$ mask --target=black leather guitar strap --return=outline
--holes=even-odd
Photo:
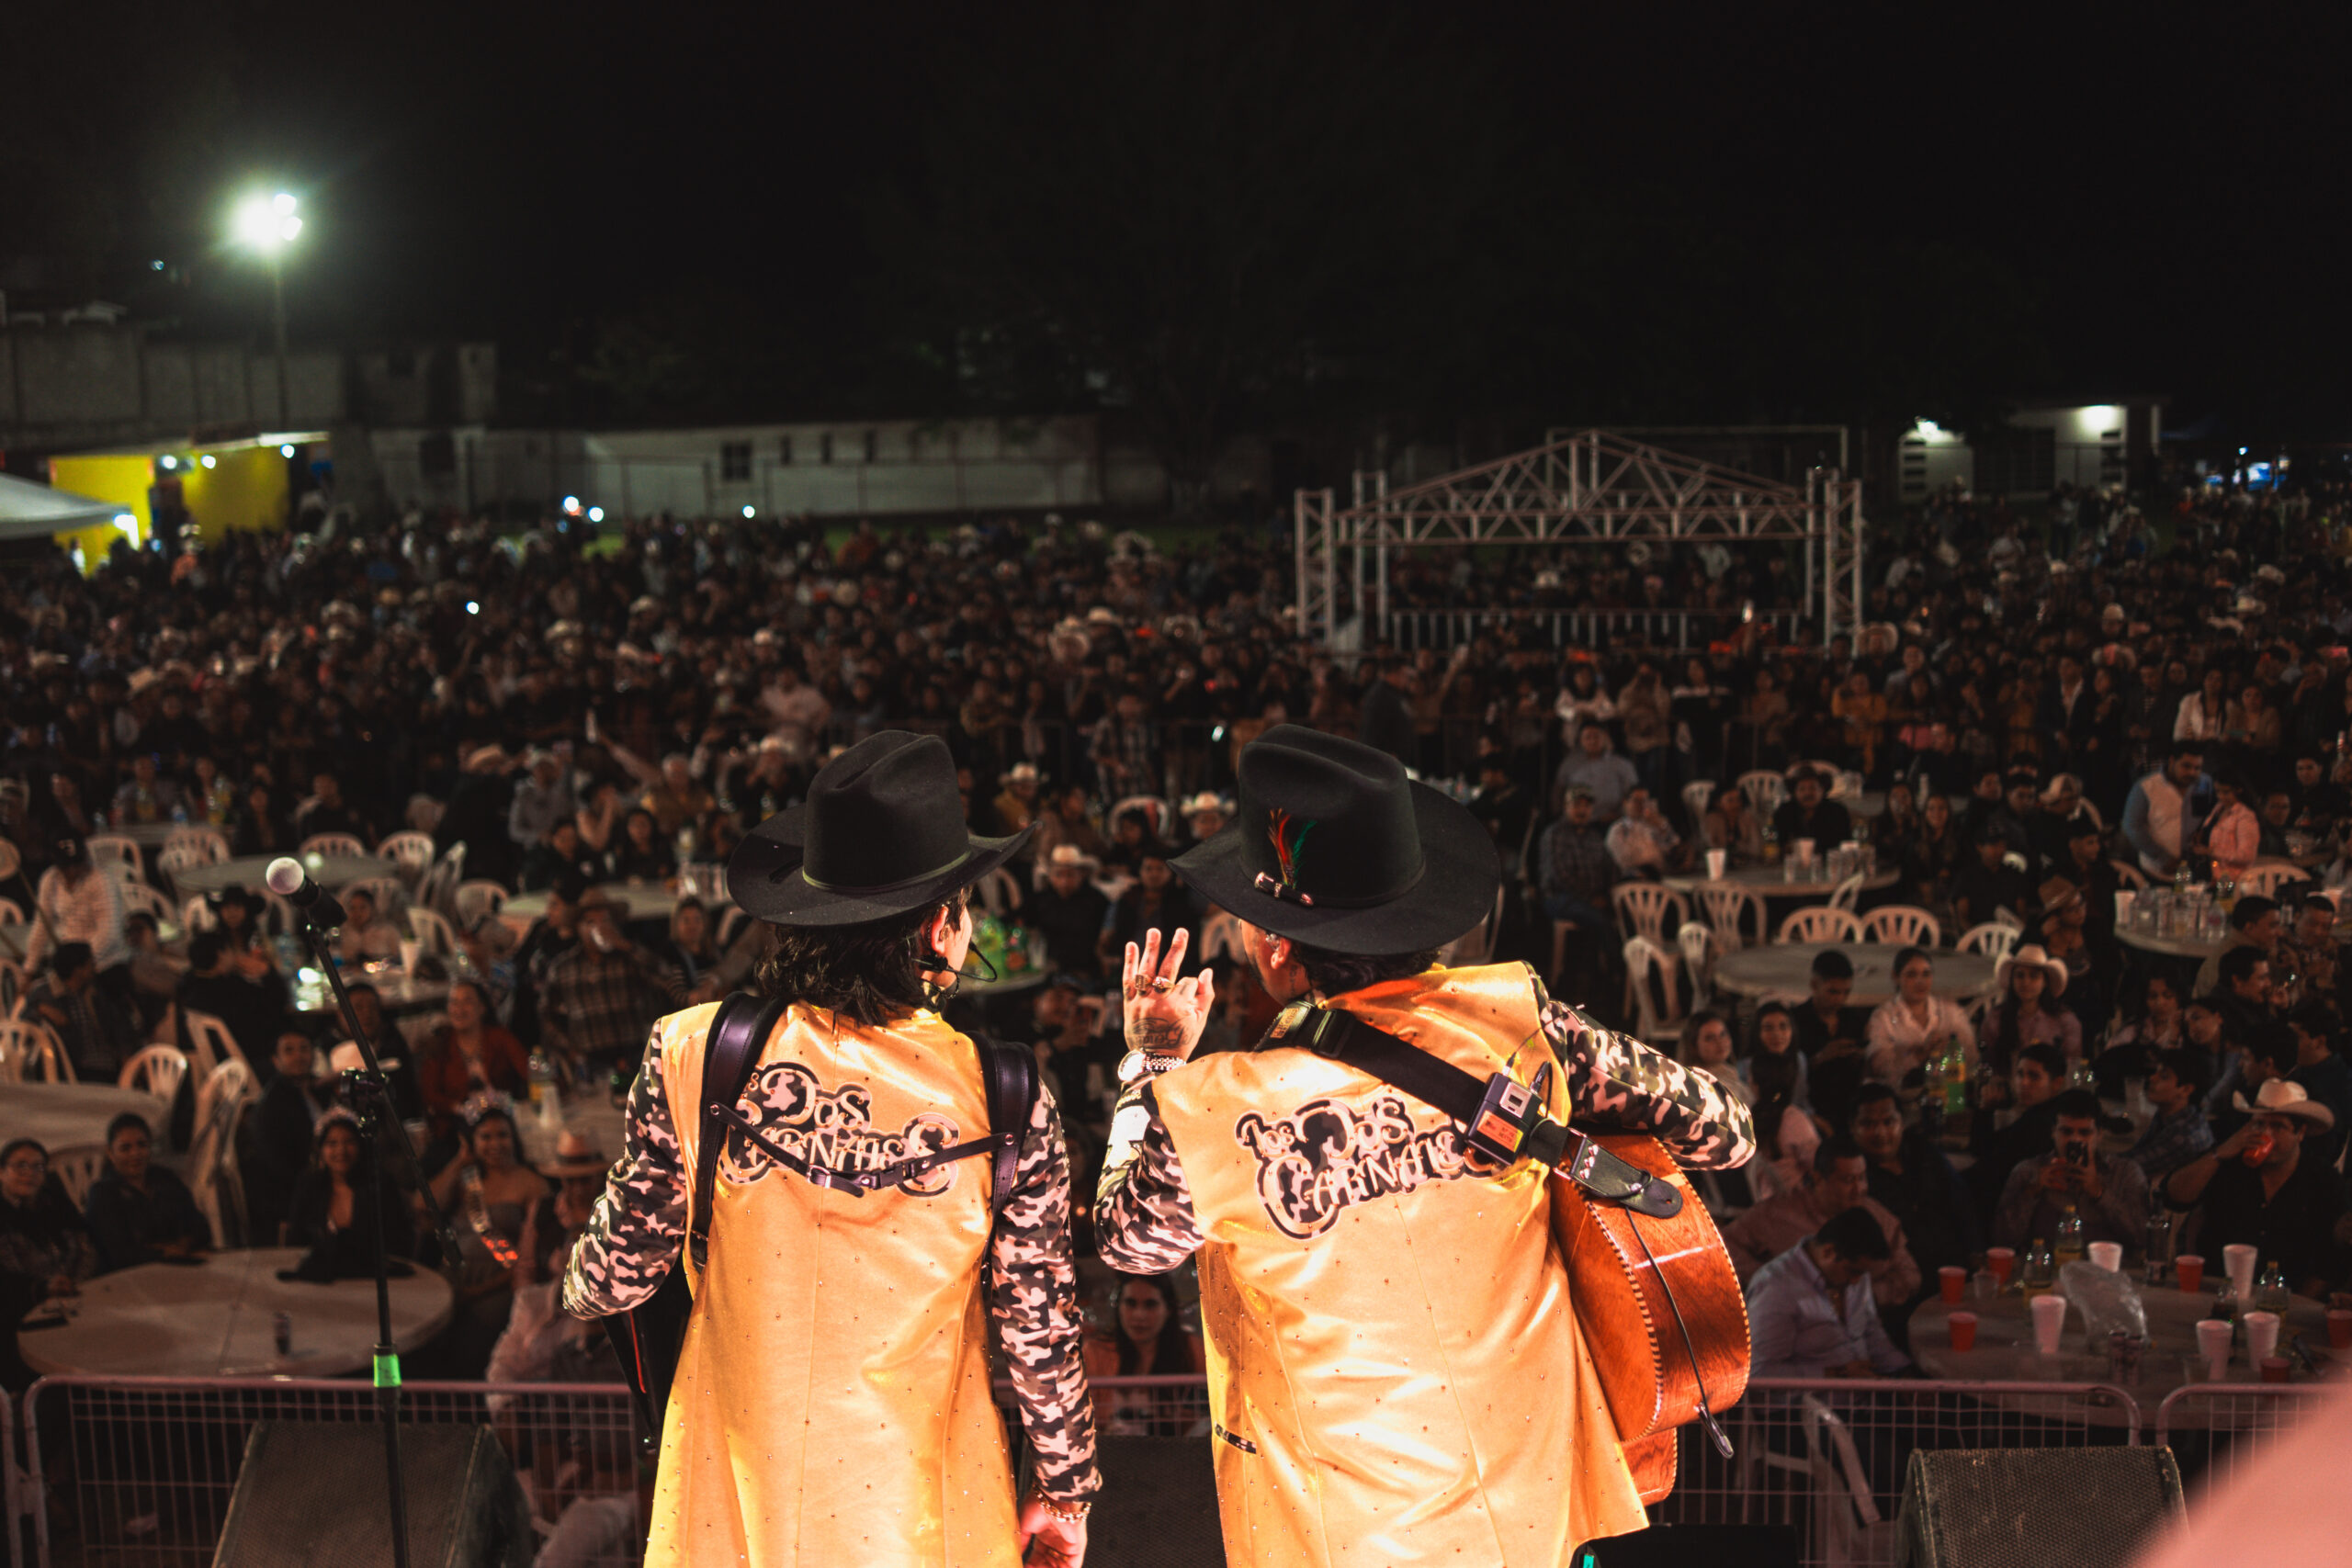
[[[703,1105],[688,1237],[689,1257],[697,1271],[705,1267],[719,1157],[726,1138],[721,1117],[741,1118],[732,1109],[741,1099],[770,1034],[788,1004],[784,1000],[733,992],[719,1004],[706,1048],[698,1102]]]

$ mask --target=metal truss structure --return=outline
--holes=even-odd
[[[1385,472],[1356,473],[1351,505],[1340,510],[1330,489],[1295,493],[1295,523],[1298,634],[1338,652],[1346,641],[1359,653],[1388,632],[1387,557],[1392,548],[1415,547],[1787,541],[1804,546],[1806,606],[1817,606],[1822,641],[1859,631],[1863,601],[1863,514],[1860,482],[1830,468],[1813,468],[1801,488],[1733,470],[1597,430],[1589,430],[1494,461],[1391,491]],[[1350,554],[1349,596],[1343,599],[1339,562]]]

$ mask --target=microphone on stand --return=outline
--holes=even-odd
[[[337,898],[311,880],[300,861],[290,857],[278,857],[269,863],[263,877],[267,887],[307,915],[321,930],[334,930],[345,923],[346,914]]]

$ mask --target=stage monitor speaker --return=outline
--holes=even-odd
[[[2158,1446],[2063,1449],[1916,1451],[1910,1458],[1898,1522],[1896,1568],[2124,1568],[2136,1558],[2150,1534],[2184,1513],[2182,1482],[2171,1450]]]
[[[393,1562],[382,1428],[374,1424],[287,1421],[260,1422],[250,1437],[214,1560],[214,1568],[389,1568]],[[412,1568],[528,1568],[535,1548],[526,1499],[505,1452],[487,1426],[402,1425],[401,1446]]]
[[[1223,1547],[1210,1438],[1105,1437],[1097,1445],[1104,1488],[1089,1519],[1088,1562],[1130,1568],[1225,1568],[1227,1561]]]
[[[1797,1530],[1792,1526],[1751,1526],[1719,1524],[1668,1524],[1586,1543],[1572,1556],[1573,1568],[1799,1568],[1801,1561]]]

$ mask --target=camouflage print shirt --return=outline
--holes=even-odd
[[[1042,1084],[1020,1152],[1013,1191],[992,1232],[987,1281],[989,1310],[1031,1446],[1041,1492],[1059,1501],[1091,1497],[1100,1490],[1089,1387],[1082,1362],[1083,1332],[1069,1237],[1071,1211],[1069,1167],[1056,1104]],[[605,1316],[639,1305],[651,1297],[680,1256],[687,1226],[688,1177],[671,1117],[657,1033],[630,1092],[625,1147],[564,1271],[564,1309],[580,1318]]]
[[[1684,1066],[1629,1036],[1589,1026],[1571,1009],[1548,998],[1531,973],[1543,1028],[1565,1071],[1567,1098],[1575,1122],[1647,1133],[1658,1138],[1686,1168],[1723,1168],[1744,1164],[1756,1150],[1752,1121],[1748,1108],[1711,1076]],[[1204,1240],[1172,1141],[1146,1092],[1148,1079],[1125,1092],[1117,1108],[1098,1194],[1097,1237],[1102,1258],[1115,1268],[1139,1273],[1163,1273],[1180,1267]]]

